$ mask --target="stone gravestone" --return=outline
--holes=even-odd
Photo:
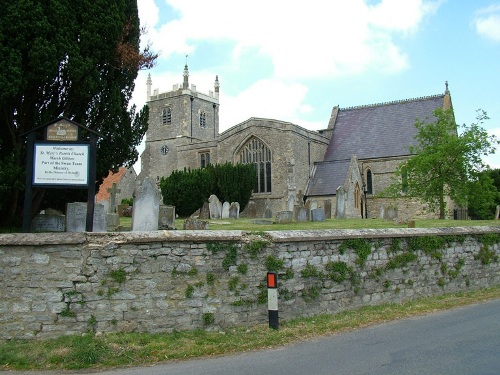
[[[304,206],[303,195],[301,190],[300,189],[297,198],[297,200],[298,204],[294,207],[295,219],[298,222],[303,222],[307,221],[308,216],[307,214],[307,210]]]
[[[175,206],[164,205],[160,205],[159,208],[158,229],[165,230],[175,230]]]
[[[394,207],[390,206],[385,209],[384,219],[387,220],[394,220],[398,218],[398,211],[397,207]]]
[[[308,215],[307,210],[305,207],[297,206],[295,208],[295,220],[298,222],[306,222],[308,219]]]
[[[496,209],[495,220],[496,220],[500,219],[500,205],[497,205]]]
[[[86,202],[74,202],[72,203],[68,203],[66,209],[66,232],[85,232],[86,226],[87,204]],[[106,216],[103,204],[98,203],[94,205],[93,232],[106,232]]]
[[[220,219],[222,215],[222,205],[217,196],[212,194],[209,198],[208,201],[209,201],[209,205],[210,219]]]
[[[249,218],[256,218],[257,212],[256,205],[254,201],[249,201],[244,211],[245,211],[246,217]]]
[[[238,202],[232,202],[229,208],[229,216],[227,216],[231,219],[239,219],[240,205]]]
[[[119,215],[116,211],[117,206],[116,203],[116,194],[121,192],[121,190],[117,188],[117,184],[113,183],[111,188],[106,189],[110,194],[109,205],[108,210],[106,213],[106,226],[108,230],[116,230],[119,225]]]
[[[229,202],[224,202],[222,206],[221,218],[223,219],[227,219],[229,218],[229,214],[230,204]]]
[[[324,201],[324,205],[325,215],[326,219],[331,219],[332,217],[331,213],[332,205],[330,200],[326,200]]]
[[[293,212],[291,211],[282,211],[278,213],[276,217],[275,223],[281,224],[282,223],[291,223],[293,218]]]
[[[134,207],[132,219],[132,231],[151,231],[158,230],[159,211],[159,207],[161,199],[161,194],[154,180],[148,177],[146,177],[140,186],[135,189],[134,196]]]
[[[345,191],[342,185],[337,188],[336,195],[336,217],[337,219],[341,219],[345,218]]]
[[[36,214],[31,223],[31,232],[65,232],[65,216],[58,214]]]
[[[325,213],[323,208],[317,208],[311,210],[311,220],[314,222],[324,222],[325,220]]]
[[[210,218],[209,203],[205,201],[203,204],[202,208],[200,209],[199,218],[200,219],[208,219]]]

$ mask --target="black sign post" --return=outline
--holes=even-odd
[[[93,222],[96,174],[96,155],[97,139],[100,134],[84,126],[63,117],[59,118],[23,134],[28,136],[27,153],[26,179],[22,230],[26,233],[30,232],[32,211],[32,195],[34,186],[44,188],[76,188],[88,190],[87,204],[86,231],[93,232]],[[44,129],[44,140],[36,141],[37,131]],[[89,140],[82,140],[82,130],[89,133]]]

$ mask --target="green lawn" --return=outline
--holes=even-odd
[[[406,228],[408,224],[399,224],[396,222],[379,219],[329,219],[324,222],[294,222],[287,224],[272,224],[273,219],[266,219],[271,223],[267,224],[254,224],[252,219],[245,219],[241,219],[209,220],[209,230],[233,230],[256,231],[306,230],[323,229],[360,229],[364,228],[368,229],[387,228]],[[500,221],[496,220],[415,220],[416,228],[450,227],[465,226],[485,226],[500,225]],[[120,222],[123,230],[130,230],[131,224],[131,218],[121,218]],[[183,224],[185,219],[176,219],[176,229],[183,229]]]

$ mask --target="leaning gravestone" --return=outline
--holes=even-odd
[[[32,219],[31,226],[31,232],[65,232],[65,216],[58,214],[38,214]]]
[[[229,211],[229,218],[232,219],[237,219],[239,218],[240,208],[240,204],[237,202],[233,202],[230,204]]]
[[[336,195],[336,217],[337,219],[341,219],[345,218],[345,192],[344,187],[340,186],[337,188]]]
[[[134,207],[132,219],[132,231],[151,231],[158,230],[159,207],[161,199],[161,193],[158,189],[154,180],[148,177],[146,177],[140,186],[137,187],[134,193]]]
[[[317,208],[311,210],[311,220],[314,222],[324,222],[326,218],[325,217],[325,213],[323,208]]]
[[[217,196],[212,194],[209,198],[209,203],[210,219],[220,219],[222,214],[222,205]]]
[[[66,232],[85,232],[86,226],[87,202],[75,202],[71,203],[68,203],[66,209]],[[104,205],[99,203],[94,205],[93,230],[95,232],[106,232],[107,228],[106,223],[106,215],[104,209]]]
[[[223,219],[228,219],[229,217],[230,203],[228,202],[224,202],[222,206],[222,210],[221,217]]]
[[[199,217],[197,218],[202,219],[208,219],[210,218],[209,203],[205,201],[203,204],[202,208],[200,210]]]
[[[276,217],[275,222],[279,224],[284,223],[291,223],[293,218],[293,211],[282,211],[278,213]]]
[[[159,210],[158,229],[165,230],[172,230],[176,229],[175,226],[175,206],[160,205]]]

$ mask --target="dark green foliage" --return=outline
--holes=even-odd
[[[327,272],[327,277],[336,282],[340,283],[344,281],[349,277],[350,277],[354,274],[354,270],[350,267],[344,262],[329,262],[325,265],[325,269]]]
[[[426,236],[422,237],[412,237],[408,238],[408,245],[410,251],[415,252],[419,250],[423,252],[427,255],[439,260],[443,259],[442,258],[442,251],[446,244],[446,239],[442,237],[438,236]]]
[[[63,115],[102,134],[97,146],[97,181],[107,176],[109,170],[116,170],[123,165],[130,166],[138,159],[136,147],[140,143],[147,128],[148,115],[147,106],[137,113],[135,106],[129,106],[138,70],[152,65],[156,57],[146,49],[142,53],[139,48],[140,30],[136,0],[123,0],[115,2],[104,0],[87,1],[57,0],[49,1],[18,0],[3,3],[0,28],[0,134],[0,220],[3,226],[9,221],[19,221],[22,211],[24,176],[26,161],[26,137],[21,135]],[[33,203],[33,212],[49,206],[63,210],[66,202],[81,200],[82,189],[35,189]]]
[[[253,164],[238,164],[234,165],[230,163],[226,163],[221,165],[210,166],[206,169],[212,170],[215,175],[216,185],[217,187],[216,194],[221,201],[234,202],[239,202],[241,211],[245,208],[249,200],[255,185],[256,176],[255,167]]]
[[[185,217],[189,216],[202,207],[203,203],[207,201],[210,195],[215,194],[221,202],[238,202],[240,205],[240,211],[244,209],[250,198],[252,190],[255,185],[255,173],[254,166],[250,164],[236,164],[226,163],[222,165],[210,165],[205,168],[195,169],[184,169],[184,171],[174,171],[170,176],[162,178],[160,184],[164,203],[170,205],[176,206],[176,212],[181,216]]]
[[[210,191],[214,191],[215,185],[214,176],[207,168],[191,170],[186,168],[184,171],[174,171],[169,177],[161,179],[160,186],[163,197],[163,202],[168,205],[172,205],[176,207],[176,212],[182,217],[187,217],[202,207],[203,203],[209,199]]]
[[[387,264],[386,268],[388,269],[392,269],[401,268],[406,266],[410,263],[415,261],[419,258],[416,254],[407,252],[409,253],[404,253],[396,255],[391,259],[389,261]]]
[[[362,238],[358,238],[356,239],[350,239],[343,241],[339,249],[340,254],[344,254],[347,249],[353,249],[358,256],[358,259],[356,259],[356,263],[363,268],[368,257],[371,253],[371,245],[370,241]]]
[[[267,271],[272,272],[277,272],[282,269],[283,269],[284,265],[284,261],[273,256],[267,256],[266,259],[265,263]]]
[[[473,257],[477,260],[480,260],[483,265],[487,265],[492,263],[494,262],[498,262],[499,258],[499,256],[494,252],[496,251],[491,250],[488,245],[483,245],[480,249],[479,253]]]

